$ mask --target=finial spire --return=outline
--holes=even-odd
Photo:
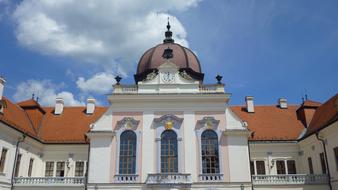
[[[172,31],[170,31],[171,26],[170,25],[169,18],[168,16],[167,31],[165,33],[165,39],[162,41],[165,43],[173,43],[174,41],[172,38]]]

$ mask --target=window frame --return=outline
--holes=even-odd
[[[119,173],[120,167],[119,162],[120,164],[120,139],[121,135],[124,131],[129,130],[133,131],[136,135],[136,153],[135,174],[132,175],[140,175],[139,166],[139,161],[141,154],[140,150],[141,150],[142,131],[138,128],[140,120],[135,120],[134,117],[125,117],[121,120],[117,121],[117,123],[115,127],[116,147],[116,154],[117,154],[115,162],[115,174],[113,175],[130,175],[128,174],[121,174]]]
[[[160,159],[161,165],[160,172],[163,173],[178,173],[178,158],[179,160],[178,153],[178,144],[177,135],[175,131],[171,130],[166,130],[162,132],[161,137],[161,142]],[[169,135],[174,135],[174,137],[172,138],[167,138],[172,136]],[[171,151],[171,147],[174,146],[173,151]],[[166,156],[165,154],[164,156],[163,152],[167,152]],[[164,135],[168,134],[168,137],[164,136]],[[164,159],[168,160],[166,161],[168,162],[164,162]],[[168,167],[164,167],[165,164]],[[163,148],[167,148],[168,149],[163,149]],[[169,153],[172,152],[173,152],[173,154]],[[166,142],[166,144],[163,143]]]
[[[119,174],[122,175],[133,175],[137,173],[136,169],[137,159],[137,137],[136,133],[132,130],[124,130],[120,135],[120,139],[119,141],[120,147],[118,155],[119,155]],[[127,159],[131,159],[133,160],[129,163],[130,162],[123,162],[127,165],[126,168],[121,168],[121,162],[122,154],[121,156],[122,150],[121,151],[122,145],[122,143],[121,143],[123,140],[122,134],[123,135],[129,132],[132,133],[134,136],[134,142],[131,143],[133,144],[128,144],[127,147],[128,147],[127,152],[129,152],[129,145],[132,145],[132,155],[129,155],[129,153],[126,155],[123,154],[123,160]],[[131,164],[131,168],[129,168],[128,164]],[[124,170],[126,171],[121,171]],[[130,172],[128,171],[131,170]],[[125,153],[125,150],[124,151]],[[135,163],[132,163],[133,162]]]
[[[286,161],[286,173],[289,174],[297,174],[297,171],[296,160],[289,159],[287,160]],[[289,163],[292,162],[293,162],[294,168],[294,173],[291,173],[290,170]]]
[[[203,131],[201,135],[201,145],[200,150],[201,148],[201,154],[202,170],[202,174],[220,174],[220,160],[219,155],[220,149],[218,136],[216,132],[214,130],[210,129],[207,129]],[[203,155],[204,150],[203,152],[205,146],[210,146],[210,144],[202,144],[204,143],[203,134],[209,131],[211,132],[215,135],[216,139],[215,137],[213,140],[217,139],[216,140],[213,145],[214,147],[216,143],[216,145],[215,149],[216,153],[215,155]],[[203,163],[205,157],[208,157],[212,159],[214,157],[216,167],[214,168],[215,172],[204,172],[205,169],[208,170],[208,168],[204,168],[204,164],[206,164],[207,166],[208,163]],[[209,168],[209,170],[213,170],[212,169],[213,168]],[[209,162],[210,165],[210,160]],[[209,138],[208,140],[210,140]]]
[[[15,162],[14,177],[19,177],[20,171],[20,167],[22,158],[22,154],[18,153],[20,154],[17,154],[17,157]]]
[[[55,164],[56,162],[55,166],[56,165],[55,173],[55,177],[65,177],[66,173],[66,162],[64,161],[56,161]],[[63,165],[63,169],[64,170],[58,168],[58,164],[62,164]],[[63,171],[63,175],[59,174],[61,175],[58,175],[58,171],[60,171],[62,174],[62,170]]]
[[[313,165],[312,157],[308,157],[307,160],[308,164],[309,174],[314,174]]]
[[[167,130],[166,125],[167,122],[171,122],[170,130],[172,130],[176,133],[177,137],[177,141],[178,159],[178,173],[183,173],[184,171],[184,159],[181,159],[184,155],[183,132],[182,126],[183,118],[180,118],[172,114],[167,114],[158,118],[154,118],[153,122],[155,130],[155,141],[156,151],[155,151],[157,167],[156,166],[156,171],[157,173],[161,173],[161,135],[163,131]]]
[[[198,147],[199,155],[198,159],[199,165],[199,175],[203,175],[203,170],[202,172],[203,167],[202,162],[202,153],[201,146],[202,142],[201,139],[202,133],[206,130],[212,130],[217,134],[218,140],[218,146],[221,146],[219,145],[222,143],[220,143],[222,135],[222,131],[219,129],[219,125],[220,121],[211,116],[206,116],[199,120],[197,122],[196,131]],[[219,147],[218,154],[219,162],[219,174],[224,174],[223,167],[222,149]]]
[[[74,177],[81,177],[85,176],[86,166],[86,162],[81,160],[77,160],[76,162],[75,160],[74,169]],[[83,175],[77,175],[78,170],[77,169],[77,163],[83,163],[82,174]]]
[[[30,177],[32,176],[34,163],[34,158],[30,158],[29,161],[28,169],[27,176]]]
[[[8,148],[4,148],[4,146],[1,150],[0,161],[0,173],[5,173],[6,167],[7,158],[9,149]]]
[[[45,166],[44,175],[45,177],[54,177],[55,175],[55,161],[45,161],[44,168]],[[51,170],[51,175],[49,175],[47,176],[47,163],[51,163],[52,165],[51,169],[48,170],[49,174]]]
[[[338,147],[334,147],[336,148],[333,148],[333,154],[335,158],[334,157],[336,165],[336,170],[338,173]]]
[[[320,152],[322,153],[319,153],[319,157],[322,173],[323,174],[327,174],[327,170],[325,156],[324,152]]]

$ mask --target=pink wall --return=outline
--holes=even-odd
[[[230,181],[229,168],[229,161],[227,145],[227,141],[226,136],[222,135],[221,139],[220,140],[220,149],[219,149],[221,156],[222,167],[224,178],[226,182]],[[222,131],[226,129],[225,112],[226,111],[197,111],[199,112],[195,112],[195,124],[197,124],[198,120],[202,120],[204,116],[214,117],[215,119],[220,121],[219,124],[218,129]],[[200,164],[201,160],[199,151],[197,151],[197,156],[196,154],[197,160],[197,171],[200,171]],[[200,150],[200,144],[198,141],[197,145],[196,150]]]

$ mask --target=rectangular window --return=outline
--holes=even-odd
[[[21,160],[22,155],[20,153],[19,155],[18,153],[15,167],[15,171],[14,176],[17,177],[18,177],[19,173],[20,166]]]
[[[338,171],[338,147],[335,147],[334,150],[335,157],[336,163],[336,171]]]
[[[255,172],[254,161],[250,161],[250,167],[251,175],[255,175]]]
[[[6,159],[7,154],[8,150],[4,148],[3,148],[1,153],[0,164],[0,173],[3,173],[4,171]]]
[[[256,161],[257,176],[258,175],[265,175],[266,174],[265,169],[265,162],[263,161]]]
[[[312,174],[314,173],[313,169],[312,158],[310,157],[308,157],[308,163],[309,169],[309,173]]]
[[[289,174],[296,174],[297,173],[296,170],[296,165],[294,160],[287,160],[288,175]]]
[[[277,160],[276,162],[277,170],[277,174],[286,174],[286,172],[285,161],[283,160]]]
[[[322,171],[322,173],[325,174],[327,173],[326,168],[325,158],[324,153],[321,153],[319,154],[320,158],[321,165]]]
[[[84,174],[84,162],[82,161],[78,161],[76,162],[75,171],[75,177],[82,177]]]
[[[54,162],[46,162],[45,173],[45,177],[53,177],[54,173],[53,175],[54,171]]]
[[[64,177],[65,171],[65,162],[57,162],[56,177]]]
[[[28,172],[28,177],[31,177],[32,173],[33,166],[34,160],[33,158],[30,158]]]

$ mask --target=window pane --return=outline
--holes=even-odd
[[[277,170],[277,174],[286,174],[285,163],[285,161],[283,160],[278,160],[277,162],[276,160]]]
[[[334,150],[335,157],[336,163],[336,171],[338,171],[338,147],[335,147]]]
[[[45,172],[45,176],[48,177],[53,177],[54,169],[54,162],[46,162]]]
[[[177,140],[177,136],[175,132],[171,130],[167,130],[163,132],[161,136],[161,172],[164,173],[177,173],[178,171],[178,157]]]
[[[64,177],[65,171],[65,162],[57,162],[56,177]]]
[[[263,161],[256,161],[257,175],[265,175],[266,174],[265,167],[265,162]]]
[[[308,157],[308,163],[309,169],[309,173],[312,174],[314,173],[313,170],[312,158],[310,157]]]
[[[34,160],[35,159],[31,158],[29,163],[28,176],[29,177],[31,177],[32,173],[33,166]]]
[[[15,168],[14,176],[17,177],[18,177],[19,173],[20,166],[21,160],[22,155],[20,154],[18,154],[17,157]]]
[[[321,167],[322,169],[322,173],[325,174],[327,173],[326,169],[325,158],[324,153],[320,153],[319,157],[320,156]]]
[[[84,172],[84,162],[82,161],[78,161],[76,162],[75,171],[75,177],[79,177],[83,176]]]
[[[136,135],[133,131],[129,130],[122,132],[120,139],[120,145],[119,164],[119,173],[122,174],[135,174],[136,172],[136,144],[137,144],[136,140]]]
[[[251,175],[255,175],[255,172],[254,161],[250,161],[250,167]]]
[[[202,173],[219,173],[219,160],[218,141],[218,137],[216,133],[212,130],[206,130],[202,133],[201,138],[201,143],[202,163]]]
[[[287,162],[288,174],[296,174],[296,168],[295,161],[293,160],[287,160]]]
[[[3,173],[4,171],[6,159],[7,153],[8,150],[4,148],[3,148],[1,153],[0,164],[0,173]]]

